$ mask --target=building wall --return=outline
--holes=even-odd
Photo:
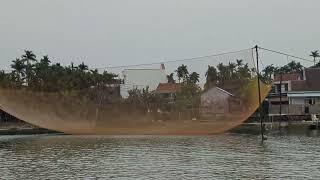
[[[282,114],[289,115],[301,115],[316,114],[320,114],[320,101],[319,97],[289,97],[289,104],[282,104],[281,107],[282,111],[281,109]],[[269,108],[269,114],[272,115],[279,115],[280,113],[280,105],[270,105]],[[310,104],[306,103],[306,100],[312,98],[310,99],[314,99],[314,104]],[[308,110],[305,109],[307,108]]]
[[[305,98],[301,97],[293,97],[289,98],[289,103],[295,105],[304,105],[305,103]]]
[[[139,89],[143,89],[147,87],[149,87],[149,91],[152,91],[156,89],[159,83],[166,83],[167,81],[166,74],[164,69],[129,69],[123,71],[124,82],[125,83],[120,86],[120,93],[123,98],[129,97],[128,96],[128,90],[131,90],[136,88]]]
[[[283,93],[285,93],[292,90],[291,83],[291,81],[282,81],[281,86],[281,91]],[[273,85],[275,88],[275,92],[273,93],[278,93],[280,90],[280,89],[278,89],[279,84],[280,86],[280,81],[276,81],[276,83],[275,81]],[[285,86],[289,87],[288,88],[288,91],[285,90]]]
[[[230,96],[230,95],[222,91],[217,88],[212,88],[205,93],[201,95],[201,105],[200,109],[201,113],[207,114],[205,113],[218,114],[229,113],[229,103],[228,99]]]

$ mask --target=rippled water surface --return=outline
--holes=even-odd
[[[0,136],[0,179],[269,179],[320,179],[320,137],[296,136],[272,136],[262,145],[259,136],[251,135],[225,134],[217,136],[194,137],[178,136],[75,136],[53,135],[19,136]]]

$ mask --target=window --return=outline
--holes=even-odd
[[[279,93],[280,95],[280,84],[277,84],[275,88],[276,89],[276,93]]]
[[[276,87],[274,86],[272,86],[272,88],[270,92],[271,93],[276,93]]]
[[[288,92],[289,88],[288,90],[288,85],[286,82],[285,84],[281,84],[281,86],[280,85],[280,84],[273,85],[275,86],[271,88],[273,89],[270,91],[276,93],[280,94],[280,87],[281,87],[281,91],[282,93],[287,92]]]
[[[305,104],[308,105],[314,105],[315,103],[315,99],[313,98],[306,98],[305,100]]]
[[[284,89],[286,93],[288,90],[288,84],[284,84]]]

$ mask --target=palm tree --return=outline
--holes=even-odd
[[[17,59],[12,61],[13,64],[11,64],[11,68],[13,69],[13,73],[15,78],[14,78],[17,83],[21,84],[23,80],[25,77],[25,67],[26,67],[22,60],[19,59],[19,58],[15,58]]]
[[[236,79],[246,79],[251,78],[251,72],[255,70],[250,69],[248,63],[247,63],[245,64],[240,67],[238,67],[237,74],[238,78],[237,76]]]
[[[83,63],[85,62],[82,62],[78,67],[81,71],[85,71],[88,70],[88,66]]]
[[[196,72],[192,72],[189,77],[189,79],[190,83],[195,84],[198,82],[199,82],[199,74]]]
[[[237,59],[236,62],[237,66],[240,67],[243,65],[243,60],[241,59]]]
[[[23,61],[27,61],[27,63],[30,63],[31,60],[31,62],[34,61],[32,62],[38,61],[36,59],[36,55],[31,51],[27,50],[23,51],[25,52],[25,54],[21,56]]]
[[[303,71],[303,66],[299,63],[301,62],[299,62],[292,61],[288,63],[287,66],[291,73],[292,72],[297,72],[302,73]]]
[[[48,55],[44,56],[43,57],[40,61],[41,64],[46,66],[50,66],[49,65],[51,62],[49,59]]]
[[[316,58],[320,57],[319,51],[317,50],[313,51],[312,50],[310,56],[314,58],[314,65],[316,65]]]
[[[174,73],[171,73],[168,75],[167,76],[168,83],[175,83],[174,77]]]
[[[229,72],[227,67],[222,63],[220,63],[217,65],[218,73],[218,81],[219,79],[218,83],[220,84],[224,84],[225,80],[228,80],[230,76],[229,77]]]
[[[177,76],[179,80],[179,84],[181,81],[182,78],[185,83],[188,77],[189,73],[187,69],[187,66],[183,64],[180,66],[179,66],[175,72],[177,73]]]
[[[237,64],[229,62],[229,65],[227,66],[230,78],[233,79],[236,77],[236,73],[235,73],[237,65]]]
[[[32,72],[32,62],[36,62],[37,60],[36,61],[36,56],[32,51],[26,50],[25,49],[25,54],[21,56],[22,59],[21,60],[26,66],[26,82],[28,86],[30,81],[31,80]]]
[[[272,64],[267,66],[262,70],[263,74],[263,78],[264,76],[267,80],[271,80],[271,77],[275,72],[277,68],[273,66],[275,65]]]
[[[13,71],[20,74],[24,74],[24,71],[23,71],[25,67],[24,63],[18,58],[15,58],[17,59],[12,61],[13,64],[11,64],[11,68],[15,70]]]
[[[208,69],[205,75],[206,77],[205,89],[208,89],[213,86],[216,85],[218,78],[218,74],[217,69],[213,66],[208,66]]]

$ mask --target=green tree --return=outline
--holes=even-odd
[[[208,66],[208,68],[205,74],[206,78],[205,87],[205,89],[208,89],[214,86],[216,86],[218,79],[218,74],[217,69],[213,66]]]
[[[177,73],[177,76],[180,84],[182,78],[183,82],[186,82],[188,78],[189,74],[188,70],[186,65],[182,64],[183,65],[179,66],[175,72]]]
[[[265,82],[271,82],[272,80],[272,74],[273,76],[275,72],[278,71],[278,68],[276,67],[272,64],[267,66],[262,70],[262,80]]]
[[[169,73],[171,74],[167,75],[167,79],[168,83],[175,83],[174,77],[174,73]]]
[[[317,50],[313,51],[312,50],[310,56],[314,58],[314,67],[316,64],[316,58],[320,57],[319,51]]]
[[[199,112],[200,99],[201,89],[198,85],[193,83],[187,84],[183,83],[181,91],[176,94],[175,108],[179,113],[179,120],[180,118],[180,113],[183,112],[190,112],[192,113],[192,117],[189,118],[196,117]]]
[[[13,60],[11,66],[12,70],[13,68],[12,76],[14,77],[13,79],[18,85],[22,85],[26,74],[25,69],[25,65],[22,60],[21,60],[18,58],[15,59],[17,60]]]
[[[251,77],[252,71],[254,71],[250,69],[247,63],[246,64],[239,66],[237,72],[237,78],[240,79],[250,79]]]
[[[81,71],[85,71],[88,70],[88,66],[83,63],[85,62],[82,62],[78,67]]]
[[[236,73],[237,69],[236,71],[237,64],[230,62],[229,61],[229,65],[227,67],[228,72],[230,77],[228,78],[232,79],[236,79],[237,77],[237,71]]]
[[[195,84],[199,82],[199,77],[200,77],[198,73],[196,72],[192,72],[189,77],[189,82],[193,84]]]
[[[276,69],[275,73],[301,73],[302,75],[303,70],[303,66],[298,62],[292,61],[287,64],[281,67]]]
[[[23,55],[21,57],[21,61],[25,64],[26,78],[26,85],[29,86],[29,84],[33,77],[32,78],[33,74],[33,63],[36,62],[37,62],[36,57],[36,56],[32,51],[26,50],[25,50]]]

